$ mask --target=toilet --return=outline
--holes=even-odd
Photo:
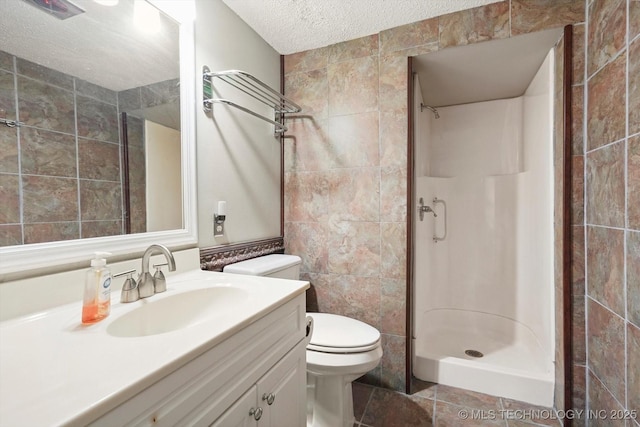
[[[352,382],[377,366],[382,358],[382,351],[379,331],[366,323],[345,316],[323,313],[307,313],[307,317],[312,319],[312,333],[306,349],[307,373],[307,427],[352,427],[354,423],[352,388]],[[228,265],[222,270],[226,273],[253,275],[298,280],[301,261],[300,257],[291,255],[272,254]]]

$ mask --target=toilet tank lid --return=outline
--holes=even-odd
[[[223,272],[259,276],[270,274],[288,268],[301,264],[301,258],[294,255],[276,254],[272,254],[251,259],[228,265],[223,268]]]

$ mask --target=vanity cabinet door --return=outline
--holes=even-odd
[[[217,419],[210,427],[257,427],[258,423],[251,411],[257,409],[256,400],[256,386],[253,386]]]
[[[306,425],[306,345],[303,339],[257,383],[258,401],[258,406],[263,408],[263,413],[258,425],[262,427],[300,427]]]

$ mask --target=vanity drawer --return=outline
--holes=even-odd
[[[116,425],[140,426],[208,425],[219,416],[250,388],[261,377],[305,337],[305,295],[300,295],[295,298],[204,353],[90,424],[94,426],[110,427]],[[207,419],[199,419],[205,415]]]

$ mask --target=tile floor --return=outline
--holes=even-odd
[[[547,426],[562,426],[558,419],[549,419],[552,413],[550,409],[512,400],[469,391],[447,386],[424,382],[414,379],[412,386],[413,392],[409,395],[356,382],[353,386],[355,422],[354,427],[399,427],[422,426],[451,427],[464,426],[493,426],[516,427]]]

